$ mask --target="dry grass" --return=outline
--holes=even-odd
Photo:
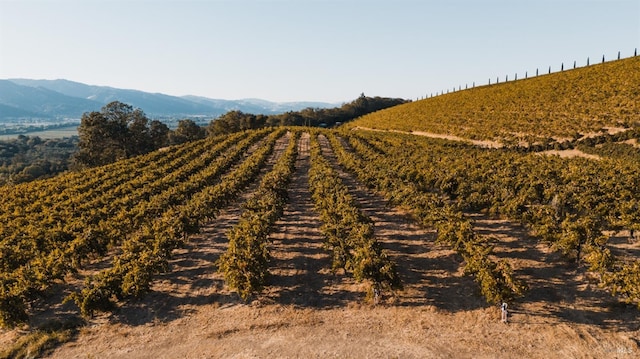
[[[541,155],[556,155],[562,158],[567,158],[580,157],[597,160],[601,159],[600,156],[589,154],[577,149],[568,149],[566,150],[551,150],[540,152]]]

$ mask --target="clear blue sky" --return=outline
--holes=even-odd
[[[275,101],[312,100],[334,102],[350,101],[360,95],[415,98],[467,83],[486,83],[490,78],[530,74],[537,68],[558,70],[561,63],[584,65],[587,59],[614,58],[620,50],[623,57],[632,56],[635,47],[640,48],[640,0],[497,0],[493,1],[317,0],[154,1],[150,0],[114,1],[100,0],[0,0],[0,78],[67,79],[86,83],[178,95],[190,94],[223,99],[260,98]]]

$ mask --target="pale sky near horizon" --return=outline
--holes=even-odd
[[[561,63],[572,68],[574,59],[582,67],[589,56],[592,63],[617,56],[628,57],[640,46],[640,0],[495,0],[491,1],[325,0],[214,0],[210,1],[170,0],[0,0],[0,78],[65,79],[89,84],[134,89],[180,96],[188,94],[220,99],[259,98],[274,101],[309,101],[344,102],[356,99],[360,94],[413,99],[474,82],[484,84],[492,78],[536,73],[535,69],[559,71]]]

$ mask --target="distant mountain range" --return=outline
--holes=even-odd
[[[0,122],[11,122],[25,120],[43,120],[80,119],[83,113],[100,110],[106,104],[116,100],[141,109],[151,118],[168,119],[177,119],[193,117],[213,118],[232,110],[256,114],[274,114],[301,110],[305,108],[325,108],[336,107],[340,105],[320,102],[298,102],[276,103],[258,99],[224,100],[193,96],[181,97],[101,86],[94,86],[66,80],[49,80],[9,79],[0,81]]]

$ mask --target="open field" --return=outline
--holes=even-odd
[[[43,139],[62,138],[67,137],[78,136],[77,125],[68,127],[42,131],[37,131],[25,133],[22,135],[29,136],[37,136]],[[13,134],[9,135],[0,135],[0,140],[4,140],[17,138],[20,134]]]

